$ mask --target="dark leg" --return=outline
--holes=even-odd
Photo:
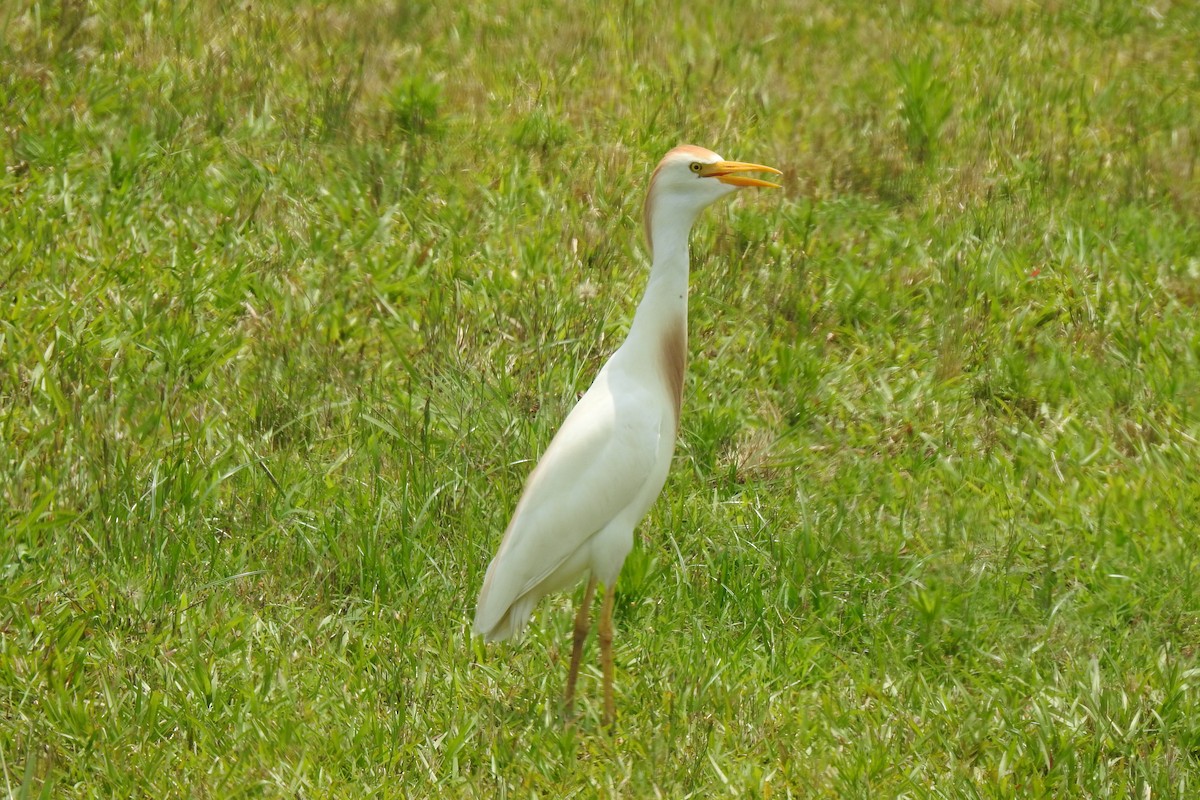
[[[613,626],[612,617],[614,605],[615,593],[613,586],[606,586],[600,619],[598,637],[600,642],[604,689],[604,708],[603,725],[610,728],[614,721],[615,715],[613,687],[613,661],[612,654]]]
[[[565,706],[567,719],[571,721],[574,717],[574,701],[575,691],[583,648],[589,629],[590,609],[596,585],[596,579],[592,576],[588,582],[583,599],[579,605],[575,619],[573,650],[569,670],[565,698]]]

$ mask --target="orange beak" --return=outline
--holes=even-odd
[[[705,165],[699,174],[704,177],[714,177],[721,182],[732,185],[742,187],[754,186],[772,188],[783,188],[778,184],[754,178],[731,173],[749,171],[759,171],[782,175],[781,171],[771,167],[749,163],[730,161],[720,161],[712,164]]]

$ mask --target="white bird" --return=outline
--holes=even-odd
[[[678,431],[686,358],[690,231],[701,210],[743,186],[780,187],[776,184],[734,173],[746,171],[781,172],[771,167],[725,160],[708,149],[685,145],[670,150],[651,176],[643,217],[653,260],[649,279],[625,342],[613,354],[566,419],[530,476],[481,587],[473,629],[488,642],[520,635],[538,601],[547,594],[572,587],[587,575],[586,593],[575,617],[574,642],[565,695],[566,717],[573,717],[574,694],[582,650],[589,628],[589,610],[598,581],[605,586],[599,629],[604,688],[604,726],[614,719],[612,644],[613,586],[633,545],[633,531],[660,493],[668,473]]]

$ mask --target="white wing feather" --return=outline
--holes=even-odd
[[[518,615],[527,614],[543,593],[536,590],[596,534],[636,501],[652,474],[660,453],[661,415],[650,412],[658,406],[652,394],[624,384],[614,392],[604,371],[568,416],[530,476],[499,549],[488,570],[478,601],[474,630],[489,639],[502,638],[521,629],[525,619],[505,620],[517,601],[528,600]]]

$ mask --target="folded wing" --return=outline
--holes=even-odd
[[[589,539],[628,509],[636,500],[652,474],[659,451],[660,426],[645,411],[643,392],[613,394],[602,377],[573,409],[530,476],[499,549],[488,570],[478,601],[474,630],[488,639],[502,639],[520,632],[539,597],[560,587],[546,584],[573,557],[578,560]],[[582,561],[579,573],[589,568]]]

